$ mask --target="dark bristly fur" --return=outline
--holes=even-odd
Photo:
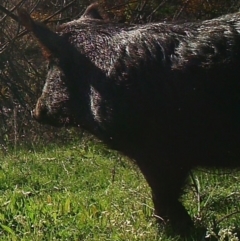
[[[240,13],[230,14],[211,20],[201,22],[180,24],[154,23],[143,25],[133,25],[115,24],[102,19],[95,6],[90,6],[80,19],[61,25],[57,34],[32,20],[23,10],[19,11],[20,20],[37,38],[49,58],[49,70],[45,86],[33,113],[34,118],[39,122],[58,126],[80,126],[96,136],[111,148],[118,150],[136,161],[152,190],[155,213],[171,225],[178,233],[185,233],[192,225],[192,221],[184,207],[179,201],[186,179],[191,169],[198,166],[226,168],[240,168]]]

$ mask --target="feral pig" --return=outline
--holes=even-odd
[[[230,14],[211,20],[193,23],[174,24],[170,23],[151,23],[143,25],[132,25],[112,23],[103,19],[98,12],[96,4],[89,6],[81,18],[61,25],[56,33],[41,24],[36,22],[23,10],[19,10],[20,23],[33,33],[43,49],[43,53],[49,62],[46,82],[41,95],[33,112],[33,116],[38,122],[58,126],[79,126],[88,131],[104,142],[110,148],[117,150],[134,160],[142,172],[151,188],[155,212],[160,221],[169,222],[177,232],[184,233],[194,224],[179,199],[190,170],[198,166],[224,168],[240,168],[240,13]]]

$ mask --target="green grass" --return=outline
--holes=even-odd
[[[104,148],[99,144],[87,142],[61,146],[54,145],[40,148],[23,148],[0,154],[0,240],[68,240],[115,241],[140,240],[144,241],[165,240],[182,240],[166,234],[163,228],[157,226],[154,219],[150,191],[143,177],[135,166],[119,155]],[[234,234],[229,232],[235,227],[240,227],[239,202],[240,197],[239,182],[240,175],[236,171],[227,176],[217,172],[211,175],[205,171],[196,171],[190,181],[183,199],[184,204],[195,221],[197,226],[206,226],[209,230],[209,235],[212,239],[218,235],[218,239],[228,235],[224,240],[234,240]],[[204,237],[206,232],[200,230],[186,240],[200,240],[199,237]]]

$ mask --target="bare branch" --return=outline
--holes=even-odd
[[[0,6],[0,11],[4,12],[5,14],[13,19],[17,22],[19,22],[18,17],[10,11],[6,9],[6,8],[1,5]]]
[[[21,32],[17,34],[14,38],[6,42],[1,46],[0,53],[1,55],[4,52],[10,43],[23,36],[29,32],[26,30],[22,30]],[[49,22],[50,19],[59,14],[65,10],[73,4],[76,0],[74,0],[59,10],[57,11],[53,14],[42,21],[41,22],[45,24]],[[19,20],[18,16],[17,16],[2,6],[0,4],[0,11],[2,11],[19,23],[20,23]],[[25,0],[21,0],[18,4],[19,6],[21,1],[21,3]],[[16,9],[15,7],[14,9]]]
[[[149,23],[152,19],[152,17],[159,9],[159,8],[163,6],[168,0],[163,0],[151,13],[148,17],[148,21]]]
[[[57,11],[53,14],[42,21],[44,23],[46,23],[55,16],[63,12],[64,11],[73,4],[76,0],[74,0],[59,10]]]

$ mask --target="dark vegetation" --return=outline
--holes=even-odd
[[[9,16],[4,13],[4,8],[16,15],[16,8],[20,6],[26,8],[36,20],[47,22],[49,27],[54,29],[56,25],[79,17],[83,12],[85,8],[89,5],[89,1],[80,0],[70,1],[61,0],[49,1],[41,0],[37,1],[27,0],[2,0],[0,7],[0,80],[0,144],[4,150],[8,144],[13,145],[27,143],[30,141],[38,143],[42,138],[46,143],[62,139],[58,137],[64,135],[66,139],[71,137],[68,132],[74,132],[74,130],[65,130],[57,131],[53,128],[49,127],[41,127],[30,119],[30,112],[40,93],[42,88],[46,71],[45,60],[40,53],[41,52],[30,35],[27,35],[25,30],[20,29],[18,23]],[[240,0],[216,0],[212,1],[198,0],[180,0],[176,1],[168,0],[147,0],[135,1],[131,0],[125,1],[120,0],[114,1],[101,0],[99,1],[104,17],[116,22],[141,23],[151,22],[164,20],[173,21],[178,21],[208,19],[223,14],[237,11],[240,6]]]

